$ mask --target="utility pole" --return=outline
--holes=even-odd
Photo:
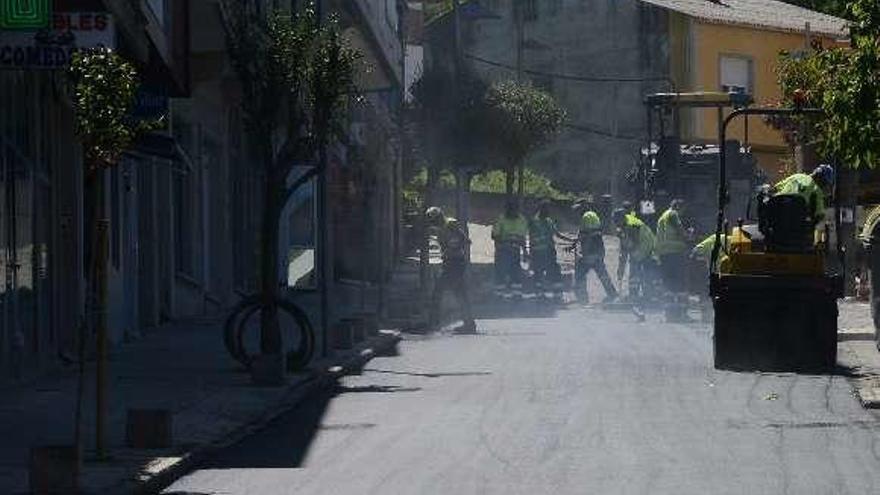
[[[524,48],[524,20],[527,0],[514,0],[513,9],[515,29],[516,67],[516,79],[518,84],[523,84]],[[521,201],[524,194],[524,164],[522,161],[519,165],[518,189]]]
[[[319,150],[317,183],[317,214],[318,248],[316,252],[320,297],[320,320],[322,336],[322,356],[327,356],[329,352],[329,344],[328,340],[330,335],[329,326],[329,287],[330,278],[328,274],[329,259],[328,222],[329,218],[327,200],[327,170],[328,164],[326,143],[322,143]],[[316,23],[320,29],[323,21],[323,0],[317,0],[315,3]]]
[[[516,57],[516,76],[517,82],[522,83],[523,76],[524,54],[524,32],[525,2],[529,0],[512,0],[514,3],[513,11],[514,15],[515,39]]]
[[[459,0],[453,0],[452,4],[453,6],[454,46],[454,93],[455,101],[458,106],[461,102],[461,89],[463,70],[461,13]],[[456,163],[455,171],[456,185],[456,216],[465,223],[468,221],[465,205],[465,198],[468,188],[466,184],[470,179],[469,175],[463,171],[461,163]]]

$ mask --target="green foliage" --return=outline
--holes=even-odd
[[[508,159],[510,164],[517,164],[532,152],[546,144],[559,133],[565,120],[565,111],[556,101],[553,96],[530,85],[508,81],[494,84],[488,90],[486,100],[491,113],[493,140],[499,153]]]
[[[786,2],[816,11],[840,17],[848,18],[849,13],[847,7],[847,0],[786,0]]]
[[[265,16],[256,11],[250,3],[236,0],[223,0],[221,3],[228,51],[231,63],[238,76],[242,91],[244,121],[253,143],[262,148],[272,148],[271,137],[285,108],[284,103],[298,101],[303,86],[308,74],[314,40],[317,34],[315,11],[311,3],[296,13],[277,11]]]
[[[357,65],[362,58],[362,54],[351,46],[347,39],[343,37],[337,18],[333,17],[316,31],[309,67],[309,98],[314,111],[314,125],[319,145],[323,145],[331,134],[341,132],[338,123],[350,95],[356,92],[354,77]]]
[[[558,200],[570,200],[575,198],[576,196],[570,193],[563,192],[557,189],[549,178],[529,168],[525,168],[524,181],[524,195],[542,198]],[[472,182],[472,190],[479,192],[488,192],[502,194],[506,192],[506,174],[502,171],[496,170],[492,170],[475,176]]]
[[[795,90],[804,90],[808,104],[820,107],[826,111],[825,118],[808,125],[808,136],[815,142],[821,154],[854,168],[875,167],[880,156],[880,4],[875,0],[854,0],[848,3],[849,18],[853,20],[851,31],[851,47],[847,49],[839,48],[823,49],[817,46],[813,53],[799,59],[783,54],[778,69],[778,79],[783,95],[782,105],[793,105]],[[788,136],[796,136],[799,122],[778,119],[771,123],[785,131]]]
[[[250,3],[233,0],[222,0],[222,10],[228,50],[232,64],[238,74],[243,94],[242,106],[245,117],[245,126],[258,153],[264,157],[264,166],[284,169],[292,164],[291,156],[309,156],[323,145],[341,127],[333,125],[341,118],[348,96],[355,92],[354,75],[361,54],[349,45],[335,17],[318,23],[314,2],[308,2],[296,12],[276,11],[264,17]],[[280,148],[272,142],[279,125],[287,129],[287,141]],[[276,157],[272,156],[275,149],[281,150]]]
[[[156,124],[137,121],[131,117],[139,85],[137,74],[133,66],[109,48],[102,47],[76,52],[73,57],[68,71],[74,109],[76,133],[82,143],[88,172],[115,165],[124,151],[128,149],[140,133],[151,129]]]
[[[553,184],[549,178],[529,168],[525,168],[524,184],[525,188],[524,195],[559,200],[574,199],[576,195],[560,191]],[[490,170],[473,176],[471,184],[471,191],[478,192],[504,194],[506,190],[506,175],[504,171],[498,170]],[[427,184],[427,169],[421,168],[414,176],[405,189],[405,194],[409,193],[414,195],[419,191],[423,191]],[[439,173],[438,187],[445,189],[453,189],[456,184],[455,176],[450,170],[444,170]]]
[[[424,3],[425,17],[425,22],[430,23],[447,14],[453,10],[453,0],[435,0]],[[468,0],[459,0],[460,5],[466,4]]]

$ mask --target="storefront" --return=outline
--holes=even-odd
[[[81,181],[79,152],[73,134],[72,118],[69,108],[58,94],[58,78],[50,72],[0,71],[0,105],[4,110],[0,115],[0,365],[0,380],[27,375],[41,369],[58,355],[72,352],[76,338],[81,279],[79,216],[78,200]]]

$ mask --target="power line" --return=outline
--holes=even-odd
[[[621,83],[628,82],[639,83],[643,82],[660,81],[671,83],[670,77],[666,76],[632,77],[605,77],[583,76],[567,74],[538,71],[526,69],[522,71],[527,74],[539,76],[550,77],[556,79],[583,82]],[[507,69],[515,72],[517,68],[511,65],[491,60],[471,54],[466,53],[463,57],[473,60],[492,66]]]
[[[574,124],[563,124],[563,127],[573,130],[615,139],[629,141],[640,142],[645,141],[645,138],[635,137],[636,136],[617,135],[607,131]]]

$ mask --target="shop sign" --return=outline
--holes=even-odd
[[[101,47],[115,48],[116,34],[113,19],[110,14],[97,12],[56,12],[51,17],[51,23],[48,28],[30,32],[20,31],[0,31],[0,69],[63,69],[69,65],[72,56],[78,49]]]
[[[44,29],[49,27],[50,15],[50,0],[0,0],[0,30],[29,30]]]

